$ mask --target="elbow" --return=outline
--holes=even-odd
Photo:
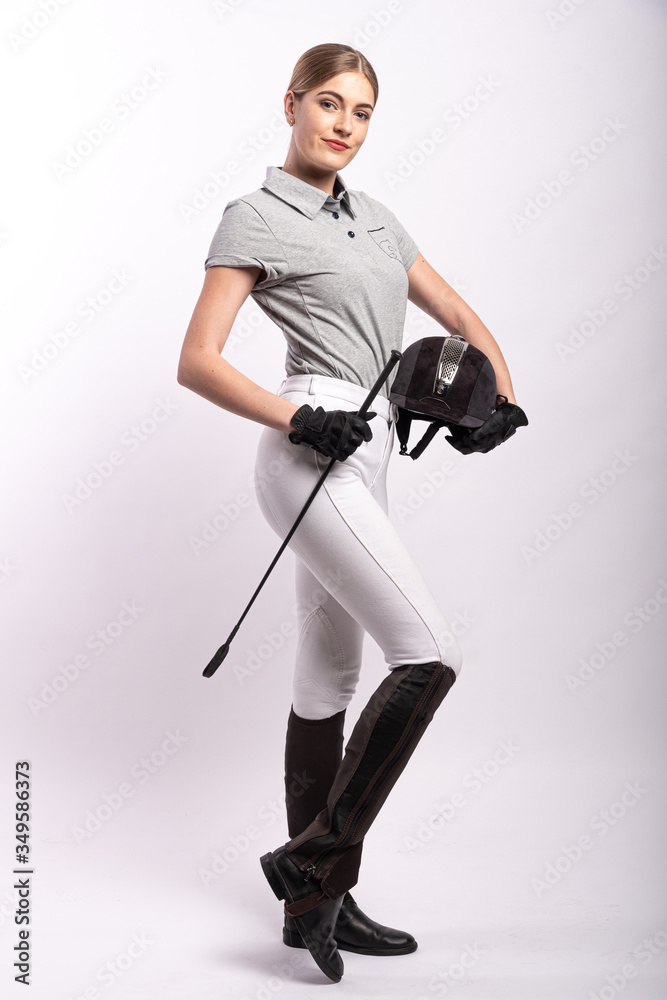
[[[194,382],[194,372],[181,360],[179,363],[176,375],[177,383],[182,386],[192,389]]]
[[[208,385],[213,377],[218,377],[218,370],[221,360],[220,355],[210,351],[183,351],[179,360],[176,376],[178,384],[201,394],[202,386]]]

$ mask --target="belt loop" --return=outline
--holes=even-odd
[[[316,384],[317,374],[310,374],[310,382],[308,388],[308,393],[312,395],[316,395],[316,388],[317,390]]]

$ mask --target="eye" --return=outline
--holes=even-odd
[[[335,109],[335,103],[329,99],[322,99],[320,102],[321,106],[328,105]],[[366,121],[370,119],[370,115],[364,112],[358,112],[354,114],[362,116],[360,120]]]

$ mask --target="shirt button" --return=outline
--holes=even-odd
[[[354,237],[355,235],[356,234],[352,231],[348,231],[348,236],[350,237]]]
[[[337,212],[333,212],[332,214],[334,219],[338,219],[339,217],[339,213]]]

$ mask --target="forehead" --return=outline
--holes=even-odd
[[[317,96],[325,92],[337,94],[339,98],[350,103],[356,103],[363,102],[372,108],[374,98],[372,86],[366,77],[358,72],[344,72],[331,77],[310,92]]]

